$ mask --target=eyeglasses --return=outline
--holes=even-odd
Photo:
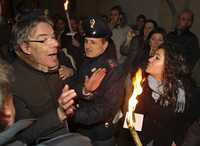
[[[33,42],[44,43],[47,41],[45,40],[28,40],[28,42]]]
[[[26,41],[28,42],[34,42],[39,43],[50,44],[52,40],[57,40],[55,36],[56,35],[42,35],[38,38],[42,38],[37,40],[35,39],[30,39]]]

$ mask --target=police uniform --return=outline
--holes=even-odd
[[[119,110],[122,103],[122,98],[124,94],[124,79],[120,77],[120,73],[118,71],[118,65],[112,51],[110,51],[110,46],[108,45],[107,49],[100,55],[94,58],[85,58],[85,60],[80,68],[78,81],[77,85],[80,87],[76,87],[76,91],[78,92],[77,109],[74,115],[74,119],[75,123],[78,123],[78,131],[82,134],[88,136],[92,141],[94,146],[111,146],[115,144],[113,137],[114,131],[112,121],[115,115]],[[85,37],[98,38],[104,38],[109,39],[112,33],[107,26],[103,21],[95,17],[89,17],[84,21],[83,26],[85,33]],[[106,68],[106,75],[103,80],[100,86],[95,91],[92,95],[86,95],[82,93],[82,91],[84,84],[85,76],[89,76],[99,68]]]

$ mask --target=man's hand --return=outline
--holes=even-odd
[[[74,98],[76,97],[76,93],[73,89],[69,89],[69,86],[68,85],[64,85],[66,86],[64,87],[62,92],[59,98],[58,97],[59,108],[61,109],[58,109],[58,113],[59,117],[61,120],[62,121],[64,117],[63,118],[63,113],[67,116],[73,114],[75,108],[74,105]]]
[[[174,140],[171,146],[176,146],[176,142],[175,144]]]
[[[78,48],[80,47],[80,43],[74,38],[72,38],[72,45]]]
[[[92,74],[90,78],[87,76],[86,75],[85,80],[84,87],[87,92],[92,92],[96,90],[100,85],[106,74],[106,69],[104,68],[100,68],[98,69]]]
[[[131,41],[133,38],[134,37],[137,35],[135,34],[133,29],[130,28],[128,31],[127,35],[127,39],[126,37],[127,41]]]
[[[70,68],[63,65],[61,65],[61,67],[59,69],[59,75],[62,80],[64,80],[69,77],[71,77],[74,73],[73,69]]]

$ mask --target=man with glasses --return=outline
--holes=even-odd
[[[14,103],[16,110],[16,121],[23,119],[32,118],[37,120],[30,127],[26,129],[22,132],[17,135],[17,139],[18,139],[28,144],[33,145],[50,139],[66,133],[68,130],[66,122],[67,117],[73,113],[74,108],[73,103],[74,103],[73,99],[76,95],[75,91],[69,88],[59,76],[59,63],[57,55],[58,55],[59,47],[58,41],[55,38],[52,22],[47,18],[38,12],[32,12],[29,14],[25,14],[15,26],[13,30],[13,42],[17,56],[17,57],[13,63],[15,79],[12,90],[13,94]],[[62,109],[58,104],[58,99],[65,97],[65,103],[67,103],[65,107],[65,114]],[[83,142],[86,140],[82,140]]]
[[[64,82],[60,78],[58,72],[59,66],[59,62],[57,57],[59,45],[54,35],[54,31],[52,27],[53,23],[47,18],[40,14],[40,12],[32,12],[32,13],[24,15],[20,20],[15,26],[13,30],[13,42],[17,56],[13,64],[14,70],[15,80],[13,84],[13,95],[14,103],[16,110],[16,120],[31,118],[38,119],[31,127],[19,134],[17,138],[23,141],[28,144],[33,144],[44,140],[50,137],[54,137],[62,133],[66,132],[65,128],[63,127],[63,123],[66,117],[59,108],[57,103],[57,99],[65,88],[67,92],[68,90],[66,86],[64,89]],[[71,99],[75,97],[75,93],[71,90]]]

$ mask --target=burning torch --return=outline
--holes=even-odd
[[[70,1],[66,0],[64,4],[64,8],[66,13],[67,20],[70,32],[72,33],[73,32],[72,27],[70,21],[70,19],[68,11],[68,6],[69,2]]]
[[[143,82],[142,75],[142,71],[141,69],[137,69],[139,70],[137,71],[135,76],[134,76],[132,81],[134,88],[133,92],[129,100],[128,107],[128,111],[126,117],[126,119],[125,119],[127,123],[129,129],[133,139],[136,145],[137,146],[142,146],[142,144],[137,132],[134,126],[135,116],[134,111],[138,101],[137,101],[136,97],[142,93],[142,88],[141,83]]]
[[[68,33],[65,35],[72,36],[72,44],[73,42],[75,46],[79,47],[80,45],[76,40],[74,37],[74,36],[76,32],[73,31],[70,21],[70,19],[68,11],[68,6],[69,2],[70,1],[66,0],[64,4],[64,8],[66,13],[67,20],[70,32],[71,33]]]

